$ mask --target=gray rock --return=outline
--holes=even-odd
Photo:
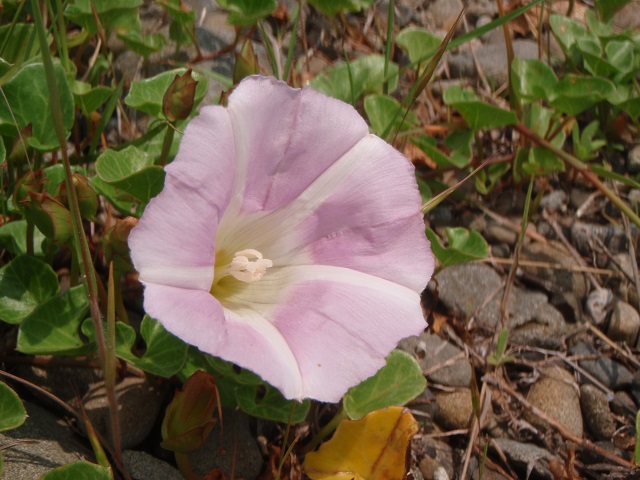
[[[624,416],[628,417],[631,416],[635,419],[637,408],[632,397],[628,393],[624,391],[615,391],[614,394],[614,399],[612,402],[610,407],[612,412],[620,416]]]
[[[166,388],[157,386],[145,378],[135,377],[125,377],[116,387],[116,392],[119,409],[120,436],[123,450],[133,448],[144,440],[152,429],[164,400]],[[111,421],[106,393],[103,381],[94,385],[83,398],[84,408],[95,429],[109,438],[110,426]],[[139,414],[144,411],[144,415]]]
[[[539,262],[547,262],[553,264],[558,264],[567,267],[567,269],[555,269],[531,267],[522,267],[527,274],[536,278],[543,284],[547,286],[549,291],[570,291],[580,298],[586,296],[588,283],[585,275],[578,272],[572,272],[571,268],[577,265],[575,261],[560,242],[551,241],[546,244],[540,242],[536,242],[526,245],[523,249],[523,258]]]
[[[508,76],[507,71],[507,60],[505,43],[496,40],[504,36],[496,35],[490,36],[497,41],[493,42],[485,44],[476,49],[476,57],[479,65],[486,77],[496,83],[500,84],[505,82]],[[476,77],[476,67],[471,53],[468,49],[464,49],[461,53],[449,56],[448,61],[452,74],[457,77]],[[518,58],[528,59],[537,58],[538,54],[538,47],[536,41],[525,39],[517,39],[512,42],[515,57]]]
[[[615,14],[613,18],[613,23],[618,31],[623,31],[629,29],[638,29],[640,26],[640,1],[635,0],[628,3]]]
[[[636,345],[640,328],[640,316],[634,308],[626,302],[618,301],[615,304],[607,331],[608,336],[612,340],[620,342],[624,342],[631,346]]]
[[[580,403],[582,410],[583,418],[588,429],[597,440],[611,440],[616,429],[615,424],[610,411],[607,396],[602,390],[591,384],[585,384],[580,387]]]
[[[632,384],[633,380],[633,375],[624,365],[617,361],[600,355],[595,359],[583,359],[578,362],[581,367],[610,389],[615,390],[621,389]],[[582,342],[573,347],[570,351],[572,355],[599,355],[596,349],[591,344]]]
[[[498,448],[505,454],[508,459],[516,468],[522,472],[521,478],[529,478],[532,473],[537,477],[545,479],[552,480],[553,477],[548,467],[550,461],[559,459],[546,450],[529,443],[522,443],[506,438],[493,439]],[[489,448],[495,448],[492,441]]]
[[[544,195],[540,202],[540,206],[551,213],[561,211],[566,211],[566,207],[568,200],[567,194],[562,190],[555,190],[545,195]]]
[[[218,422],[209,436],[203,447],[189,455],[189,460],[194,471],[203,476],[215,468],[222,470],[225,475],[230,477],[232,470],[235,478],[241,478],[252,479],[257,477],[262,468],[263,460],[256,441],[249,428],[249,417],[243,412],[230,409],[223,409],[222,415],[223,421],[222,436],[220,430],[220,423]]]
[[[454,23],[456,19],[463,7],[462,0],[436,0],[431,2],[426,12],[432,17],[433,21],[438,29],[449,30]]]
[[[585,311],[596,326],[603,323],[606,319],[610,304],[613,302],[614,298],[612,293],[609,289],[597,288],[590,292],[585,302]]]
[[[498,327],[500,319],[500,304],[503,288],[501,278],[489,265],[468,263],[449,267],[438,273],[435,277],[438,283],[439,299],[452,314],[466,319],[473,318],[480,328],[492,332]],[[533,292],[514,287],[509,298],[509,327],[513,329],[511,340],[519,342],[531,342],[535,345],[547,348],[559,348],[559,333],[563,329],[564,320],[559,311],[549,304],[545,295],[538,292]],[[538,324],[544,327],[537,327],[532,324]]]
[[[572,432],[580,438],[583,433],[583,425],[578,388],[571,373],[557,366],[541,370],[541,378],[531,386],[527,398],[530,403],[538,408],[549,417],[564,425]],[[525,412],[525,418],[531,423],[540,428],[546,429],[550,428],[546,421],[529,412]]]
[[[435,276],[438,284],[439,299],[452,314],[466,319],[473,317],[480,326],[492,330],[498,324],[500,316],[499,305],[496,300],[502,287],[500,276],[489,265],[468,263],[449,267],[444,269]]]
[[[517,242],[518,235],[515,231],[500,224],[493,222],[489,222],[484,232],[485,239],[492,244],[497,243],[504,243],[509,245],[513,245]]]
[[[627,250],[628,244],[625,232],[623,228],[619,226],[609,225],[601,225],[576,221],[571,226],[571,239],[572,243],[581,254],[589,256],[592,252],[591,244],[595,242],[596,237],[606,245],[610,251],[615,252]],[[631,237],[636,239],[639,233],[635,225],[631,225]]]
[[[472,415],[473,415],[473,409],[470,389],[461,389],[451,392],[440,392],[434,395],[437,407],[434,419],[444,430],[453,430],[467,428]]]
[[[427,375],[428,381],[448,386],[461,387],[468,387],[471,382],[471,366],[467,358],[462,355],[462,350],[437,335],[432,334],[428,332],[424,332],[423,334],[405,339],[399,344],[401,348],[416,357],[423,371],[428,371],[435,368],[449,361],[455,357],[460,357],[452,364],[441,368]]]
[[[445,471],[449,478],[454,478],[454,473],[453,452],[451,446],[446,442],[432,438],[423,437],[414,442],[413,447],[423,456],[419,463],[419,468],[421,473],[426,480],[435,479],[435,473],[439,468]]]
[[[23,402],[29,415],[26,421],[21,427],[0,433],[0,443],[4,460],[4,474],[2,478],[13,480],[34,480],[53,469],[86,458],[92,459],[92,453],[72,431],[59,419],[49,412],[34,404],[27,402]]]
[[[77,407],[78,396],[84,395],[89,388],[90,384],[96,381],[96,375],[92,369],[88,368],[79,368],[65,367],[53,365],[40,366],[23,364],[25,365],[16,365],[14,373],[18,376],[43,388],[65,402],[73,404]],[[48,357],[42,357],[43,360]]]
[[[151,479],[174,480],[183,480],[183,477],[177,469],[165,462],[143,451],[125,450],[123,453],[123,464],[134,480],[147,480]]]
[[[638,145],[634,145],[631,149],[627,155],[627,171],[632,174],[640,172],[640,144]]]

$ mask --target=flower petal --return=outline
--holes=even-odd
[[[312,398],[329,402],[337,402],[347,389],[374,374],[384,363],[386,356],[402,338],[419,333],[426,327],[421,311],[419,293],[395,283],[352,270],[329,266],[299,266],[279,268],[269,272],[262,280],[237,291],[222,301],[228,321],[230,311],[236,316],[233,322],[227,322],[227,341],[220,345],[220,350],[210,352],[251,370],[282,391],[287,398]],[[240,343],[247,348],[236,348]]]
[[[368,134],[317,178],[304,192],[277,211],[252,213],[225,223],[218,232],[218,239],[230,252],[249,247],[260,251],[276,265],[299,264],[323,264],[350,268],[396,282],[418,291],[425,287],[434,270],[434,261],[424,231],[424,225],[420,211],[421,200],[414,178],[414,168],[409,161],[381,139]],[[246,245],[247,238],[252,241],[251,245]]]
[[[215,240],[217,225],[231,198],[235,177],[235,148],[229,115],[226,110],[220,107],[202,108],[200,115],[190,122],[181,143],[179,152],[175,159],[167,168],[164,190],[149,202],[140,221],[130,234],[129,241],[132,259],[143,283],[159,283],[187,288],[198,288],[208,291],[212,283],[215,252]]]
[[[144,302],[144,307],[147,314],[160,321],[165,328],[175,336],[205,352],[210,352],[218,350],[220,345],[226,342],[225,322],[223,309],[219,302],[207,291],[180,288],[149,283],[145,285]]]
[[[283,206],[296,197],[323,172],[356,143],[368,133],[368,127],[360,115],[349,105],[321,94],[309,88],[293,89],[274,79],[256,76],[243,80],[229,98],[228,109],[232,118],[238,159],[238,172],[242,179],[239,183],[244,189],[238,192],[242,201],[241,209],[243,213],[274,210]]]

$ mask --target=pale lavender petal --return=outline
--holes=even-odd
[[[337,402],[347,389],[374,374],[384,363],[385,357],[402,338],[419,333],[427,326],[422,316],[418,293],[400,285],[352,270],[327,266],[301,266],[280,268],[222,301],[228,321],[230,311],[238,318],[226,324],[228,342],[220,345],[220,349],[212,353],[253,371],[278,388],[289,398],[312,398],[329,402]]]
[[[165,328],[175,336],[205,352],[217,351],[223,343],[227,342],[223,309],[219,302],[207,291],[180,288],[154,284],[146,284],[144,298],[144,307],[147,314],[160,321]]]
[[[309,88],[298,90],[289,88],[275,79],[255,76],[244,79],[229,98],[228,109],[232,118],[239,166],[239,175],[244,176],[242,206],[242,213],[276,210],[296,197],[322,173],[356,143],[368,133],[368,127],[360,115],[349,105],[321,94]]]
[[[414,167],[408,160],[378,137],[368,134],[332,165],[296,198],[275,212],[262,212],[231,218],[220,227],[219,236],[231,252],[247,247],[247,241],[277,265],[321,264],[347,267],[405,285],[420,292],[426,285],[434,269],[434,261],[424,231],[424,225],[420,211],[421,200],[415,181]]]
[[[142,282],[161,283],[180,287],[209,289],[213,278],[213,268],[215,253],[215,239],[218,222],[231,198],[235,179],[235,148],[230,120],[226,110],[220,107],[203,108],[199,116],[190,122],[183,137],[177,157],[167,168],[164,190],[149,202],[139,223],[132,231],[129,238],[132,259]]]

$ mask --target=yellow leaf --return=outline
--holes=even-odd
[[[313,480],[399,480],[405,477],[406,469],[406,453],[411,438],[418,430],[417,422],[410,413],[401,407],[388,407],[371,413],[356,421],[344,420],[339,424],[333,437],[322,445],[318,451],[307,454],[304,464],[305,473]]]

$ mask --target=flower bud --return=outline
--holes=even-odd
[[[161,431],[163,439],[161,446],[168,450],[181,453],[189,453],[201,448],[208,437],[215,423],[213,416],[217,405],[217,393],[214,377],[206,372],[198,370],[185,383],[183,391],[177,391],[173,399],[167,408]]]
[[[28,193],[27,198],[20,202],[24,209],[26,217],[31,220],[46,237],[60,243],[66,243],[70,241],[73,234],[71,214],[67,207],[58,200],[47,193],[38,193],[33,191]]]
[[[194,104],[195,90],[198,83],[192,76],[192,70],[190,69],[181,76],[177,74],[163,97],[163,112],[166,118],[171,122],[186,119],[192,111]]]
[[[35,171],[29,171],[19,179],[14,188],[13,200],[13,204],[16,209],[21,209],[23,208],[20,202],[28,199],[29,192],[33,192],[40,193],[44,187],[45,177],[43,171],[40,169]]]
[[[89,182],[87,178],[79,173],[72,173],[72,181],[75,187],[80,211],[82,218],[93,221],[98,207],[98,198],[97,194]],[[63,181],[55,188],[55,197],[68,207],[68,195],[65,181]]]
[[[255,54],[251,41],[247,39],[243,45],[240,52],[236,52],[235,57],[236,60],[233,75],[233,80],[234,84],[238,83],[245,77],[259,73],[259,65],[257,56]]]
[[[106,262],[108,264],[114,262],[114,269],[123,272],[133,270],[128,243],[129,234],[133,227],[137,224],[137,220],[133,217],[127,217],[121,220],[117,220],[115,225],[106,232],[102,239],[103,248]]]

